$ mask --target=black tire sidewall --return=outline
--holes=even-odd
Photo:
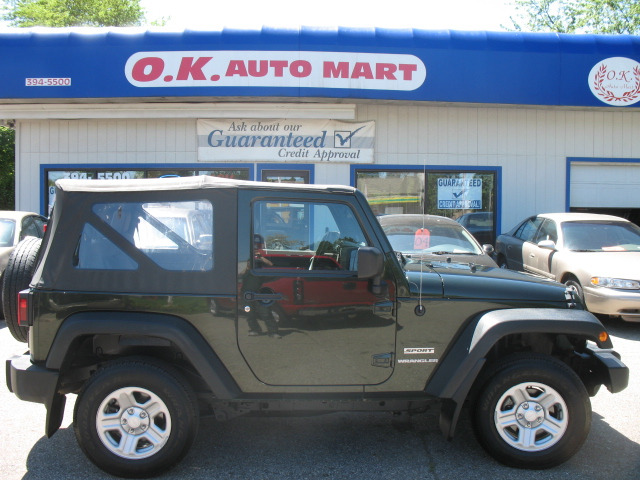
[[[85,454],[96,466],[111,474],[124,477],[137,478],[153,476],[168,470],[180,461],[188,451],[196,436],[198,423],[198,415],[197,402],[192,390],[170,366],[146,361],[118,361],[99,370],[87,383],[77,398],[74,413],[74,428],[78,443]],[[137,460],[125,459],[114,454],[106,448],[99,437],[96,427],[96,414],[100,405],[109,394],[124,387],[140,387],[148,390],[159,396],[168,408],[171,419],[171,432],[167,443],[155,454],[149,457]]]
[[[506,465],[519,468],[544,469],[556,466],[566,461],[578,451],[586,439],[591,426],[591,407],[588,395],[578,376],[563,363],[534,355],[529,358],[517,358],[507,363],[486,383],[479,396],[475,407],[474,423],[475,431],[483,447],[495,458]],[[528,382],[541,383],[556,390],[566,403],[569,417],[568,427],[562,438],[554,445],[546,449],[535,452],[527,452],[516,449],[503,440],[495,426],[494,413],[498,401],[507,390],[516,385]]]

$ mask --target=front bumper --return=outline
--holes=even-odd
[[[629,379],[629,368],[622,362],[618,353],[610,349],[601,349],[597,347],[588,346],[586,354],[589,356],[589,366],[591,373],[590,380],[596,384],[604,384],[611,393],[616,393],[622,391],[627,387]]]
[[[640,292],[636,291],[628,291],[605,288],[598,288],[586,286],[583,289],[585,300],[588,310],[594,313],[612,315],[619,315],[624,316],[626,320],[640,321]]]

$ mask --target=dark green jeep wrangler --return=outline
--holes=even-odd
[[[584,308],[571,288],[521,274],[454,261],[406,263],[396,256],[363,195],[353,188],[337,186],[302,186],[230,181],[206,177],[150,180],[112,181],[58,181],[54,211],[42,245],[31,240],[16,251],[3,289],[11,330],[29,342],[30,354],[7,360],[7,387],[20,398],[47,406],[46,434],[51,437],[61,425],[66,393],[77,394],[73,423],[80,447],[97,466],[114,475],[138,477],[161,473],[184,457],[195,437],[200,415],[212,415],[221,420],[252,413],[359,411],[422,412],[434,403],[439,404],[441,430],[451,438],[463,405],[468,403],[479,442],[498,460],[512,466],[537,469],[555,466],[571,457],[583,444],[591,424],[590,396],[603,384],[613,393],[626,388],[629,371],[619,359],[602,324]]]

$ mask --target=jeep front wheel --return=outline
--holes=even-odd
[[[172,368],[153,361],[154,360],[120,360],[102,368],[90,378],[77,399],[74,412],[74,429],[79,445],[90,460],[100,468],[111,474],[126,477],[147,477],[163,472],[175,465],[188,451],[196,435],[198,422],[197,400],[190,386]]]
[[[475,430],[481,444],[495,458],[508,466],[536,469],[550,468],[566,461],[580,449],[588,434],[591,422],[591,407],[587,392],[578,376],[565,364],[553,358],[541,355],[529,354],[514,356],[495,366],[488,381],[482,388],[476,404],[473,418]]]

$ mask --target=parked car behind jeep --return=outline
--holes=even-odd
[[[425,260],[441,262],[470,263],[492,267],[498,266],[490,256],[493,252],[493,246],[486,244],[481,246],[475,238],[460,224],[454,220],[445,217],[434,215],[406,214],[386,215],[378,217],[381,225],[394,250],[401,253],[406,259]]]
[[[575,289],[590,311],[599,314],[619,316],[625,321],[640,322],[640,227],[622,218],[608,215],[579,213],[539,214],[526,219],[509,232],[499,236],[496,247],[498,263],[503,267],[524,271],[561,282]]]
[[[248,414],[323,413],[338,411],[423,412],[432,405],[440,405],[440,430],[451,438],[464,404],[469,405],[477,438],[492,456],[508,465],[524,468],[549,468],[568,460],[585,442],[591,422],[590,397],[604,384],[614,394],[627,386],[628,374],[600,321],[584,309],[572,288],[514,272],[467,263],[417,261],[401,265],[364,196],[352,187],[273,184],[196,177],[122,181],[57,181],[56,204],[44,242],[27,249],[35,261],[30,285],[18,295],[18,323],[28,336],[30,352],[7,360],[7,386],[21,399],[46,405],[45,433],[51,437],[61,425],[67,393],[77,394],[73,425],[81,449],[94,464],[114,475],[137,477],[162,473],[180,461],[195,440],[200,416],[211,415],[220,420]],[[191,235],[179,219],[191,218],[199,233]]]

